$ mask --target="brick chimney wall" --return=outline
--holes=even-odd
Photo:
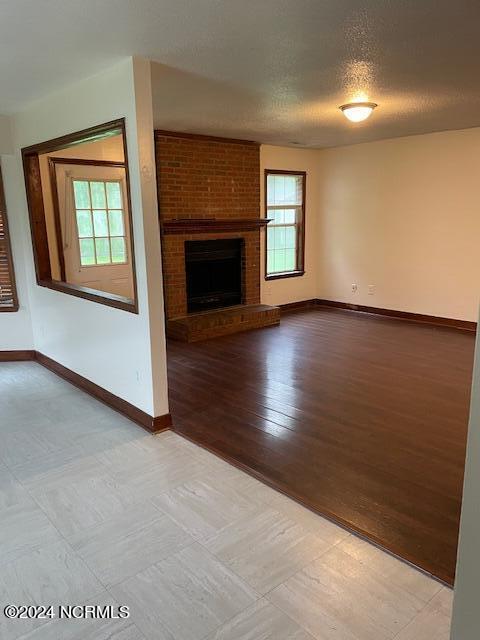
[[[160,218],[161,223],[175,219],[228,218],[260,218],[260,148],[257,143],[185,134],[156,131],[155,136]],[[258,304],[260,300],[260,231],[239,231],[224,233],[169,234],[162,236],[162,250],[166,311],[168,319],[187,315],[186,281],[184,243],[188,240],[202,240],[226,238],[244,238],[243,275],[243,295],[245,304]]]

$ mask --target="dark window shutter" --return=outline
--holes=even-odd
[[[11,249],[8,227],[6,207],[0,166],[0,312],[7,311],[18,311],[18,303],[15,282]]]

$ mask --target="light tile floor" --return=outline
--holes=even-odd
[[[452,598],[452,592],[416,570],[350,534],[170,431],[154,437],[34,363],[5,363],[0,365],[0,638],[10,640],[313,640],[448,640]],[[5,605],[129,605],[129,619],[97,620],[8,620],[2,613]]]

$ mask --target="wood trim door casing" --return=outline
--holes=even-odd
[[[64,253],[61,249],[63,242],[60,211],[59,209],[58,184],[56,172],[56,165],[71,165],[109,167],[126,168],[126,163],[113,161],[66,158],[56,157],[50,156],[48,161],[54,218],[55,232],[58,250],[58,256],[60,265],[61,281],[66,282],[66,270]],[[131,210],[128,215],[131,216]],[[134,265],[132,264],[132,270]]]
[[[267,270],[268,248],[267,231],[265,231],[264,246],[264,278],[266,281],[296,277],[302,277],[305,273],[305,249],[306,227],[306,201],[307,175],[307,171],[299,171],[275,169],[264,169],[264,204],[265,218],[268,218],[267,184],[268,182],[268,175],[291,175],[302,176],[303,185],[302,194],[302,225],[297,243],[297,254],[296,261],[297,269],[289,272],[273,274],[268,274]]]
[[[60,268],[61,281],[66,283],[66,269],[64,251],[62,250],[63,244],[63,238],[59,205],[58,186],[56,174],[56,168],[54,158],[48,156],[48,162],[50,182],[52,201],[54,218],[55,234],[57,246],[57,252]]]
[[[104,123],[85,129],[26,147],[22,149],[22,156],[33,154],[41,155],[71,147],[77,144],[83,144],[89,142],[94,142],[109,136],[105,135],[108,134],[111,136],[125,133],[125,118],[121,118]]]
[[[126,162],[118,161],[98,160],[86,159],[68,158],[64,158],[56,156],[49,157],[49,162],[56,164],[70,164],[74,165],[95,166],[113,167],[126,168]]]
[[[36,275],[38,285],[94,302],[133,313],[138,314],[138,300],[131,197],[125,117],[77,132],[34,145],[22,149],[22,156]],[[92,161],[69,158],[61,159],[64,163],[117,166],[125,167],[125,171],[129,216],[132,272],[134,296],[133,300],[124,297],[53,279],[50,260],[39,161],[39,155],[72,147],[77,144],[96,141],[112,135],[122,135],[125,160],[123,163],[114,163],[107,161]],[[58,203],[54,197],[55,225],[57,244],[61,238],[58,211]],[[61,277],[65,279],[65,265],[59,249]],[[51,179],[55,164],[49,162]],[[56,186],[56,180],[52,184],[52,197]]]

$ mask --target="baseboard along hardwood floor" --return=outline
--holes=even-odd
[[[297,302],[279,305],[282,312],[286,312],[318,306],[323,307],[337,308],[345,310],[373,314],[420,323],[425,323],[444,327],[448,327],[475,332],[477,328],[477,323],[472,321],[442,317],[390,309],[381,308],[323,299],[311,299]]]

